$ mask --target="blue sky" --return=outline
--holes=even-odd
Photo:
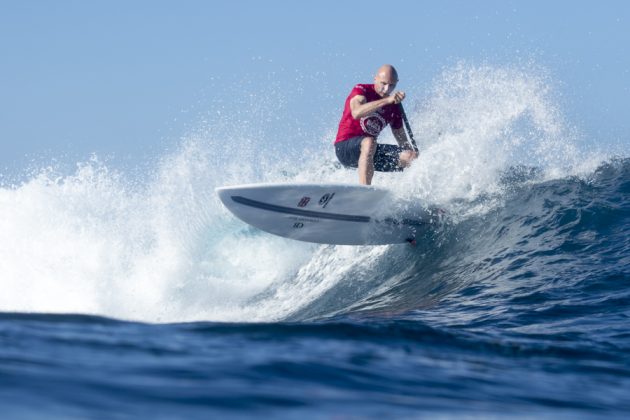
[[[222,103],[231,111],[248,99],[258,101],[267,119],[283,121],[274,130],[278,137],[289,137],[292,130],[300,130],[302,136],[318,136],[337,123],[345,96],[355,82],[369,81],[376,66],[389,61],[398,67],[402,79],[399,88],[418,93],[443,69],[461,60],[501,66],[532,60],[549,71],[566,117],[595,142],[630,141],[630,3],[623,1],[539,1],[349,2],[229,1],[36,1],[0,2],[0,146],[0,172],[15,171],[35,159],[84,159],[93,153],[129,162],[152,158],[177,143],[200,119]]]

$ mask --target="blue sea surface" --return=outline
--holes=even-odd
[[[504,174],[502,204],[487,212],[450,223],[422,240],[417,247],[402,245],[379,256],[372,270],[354,272],[355,279],[337,282],[314,299],[275,320],[260,322],[134,322],[101,316],[6,311],[0,314],[0,405],[3,418],[210,418],[270,416],[281,418],[412,418],[425,417],[626,418],[630,413],[630,159],[610,159],[588,175],[538,180],[534,170],[512,168]]]

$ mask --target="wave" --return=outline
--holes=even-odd
[[[222,114],[204,122],[184,140],[177,151],[163,157],[154,169],[135,179],[95,159],[82,163],[69,175],[48,167],[21,183],[0,188],[0,285],[0,312],[77,313],[151,322],[312,320],[339,316],[399,315],[450,302],[457,297],[457,305],[473,304],[492,291],[518,296],[524,285],[558,282],[553,273],[581,279],[579,271],[591,258],[601,258],[598,268],[609,267],[609,254],[627,265],[627,229],[627,205],[618,199],[628,190],[628,161],[581,148],[579,136],[564,122],[554,102],[548,79],[534,70],[460,64],[438,76],[426,98],[410,113],[422,150],[419,161],[402,174],[378,174],[374,183],[388,187],[405,200],[420,199],[441,205],[449,211],[449,224],[427,236],[420,246],[338,247],[299,243],[275,237],[244,226],[224,209],[213,192],[216,186],[265,181],[356,182],[356,174],[334,164],[331,133],[302,148],[290,148]],[[605,235],[617,238],[615,243],[606,242]]]
[[[459,314],[477,307],[479,319],[487,319],[493,310],[502,312],[524,302],[550,304],[555,300],[568,300],[581,295],[586,305],[592,305],[598,291],[605,297],[613,290],[629,295],[630,239],[630,207],[627,197],[630,187],[630,158],[605,163],[586,179],[574,177],[542,182],[524,181],[507,185],[503,204],[486,213],[475,215],[435,233],[417,250],[407,250],[384,258],[391,266],[383,263],[369,278],[380,284],[358,299],[339,303],[339,295],[344,296],[353,285],[339,285],[298,313],[296,318],[329,316],[341,313],[360,314],[397,315],[434,306],[438,302],[456,299]]]

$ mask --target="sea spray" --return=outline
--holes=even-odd
[[[580,135],[565,122],[558,108],[551,82],[543,70],[535,68],[495,67],[487,65],[477,66],[461,63],[447,70],[437,77],[427,98],[411,117],[413,128],[422,145],[419,160],[406,172],[399,189],[421,197],[445,202],[455,199],[474,200],[482,195],[501,193],[499,182],[503,172],[514,167],[525,166],[538,168],[543,177],[560,177],[572,174],[579,170],[592,171],[599,162],[598,158],[589,160],[589,167],[584,169],[586,155],[576,147]]]

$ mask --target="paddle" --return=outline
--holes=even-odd
[[[403,107],[402,103],[399,103],[400,111],[408,134],[413,148],[416,153],[419,153],[419,150],[415,141],[413,133],[408,119]]]

